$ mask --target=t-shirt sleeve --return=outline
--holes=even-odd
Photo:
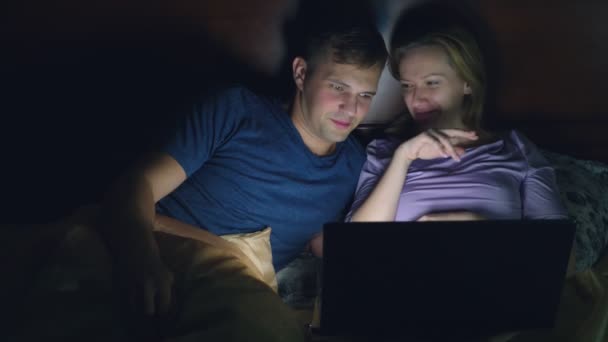
[[[177,130],[162,150],[172,156],[182,167],[188,177],[200,168],[220,148],[236,134],[240,123],[243,119],[246,105],[244,100],[246,96],[244,89],[238,88],[232,88],[207,97],[192,106],[191,111],[179,121]]]
[[[353,202],[351,208],[346,216],[345,221],[350,221],[354,212],[365,202],[383,174],[390,161],[392,154],[390,147],[391,144],[386,140],[382,139],[377,139],[369,143],[367,147],[367,158],[363,166],[358,182]]]
[[[555,178],[555,172],[548,162],[535,145],[520,133],[514,132],[516,142],[527,162],[528,168],[525,173],[521,188],[523,219],[563,219],[568,217],[567,213],[561,201]]]

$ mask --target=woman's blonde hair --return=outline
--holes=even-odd
[[[399,63],[407,51],[413,48],[423,46],[438,46],[444,50],[451,66],[456,72],[460,78],[468,84],[472,90],[470,95],[465,95],[464,104],[464,112],[463,123],[469,127],[477,129],[481,126],[482,114],[484,110],[486,91],[486,71],[481,51],[475,39],[468,31],[458,28],[452,28],[443,30],[430,32],[405,44],[397,44],[400,46],[391,46],[390,61],[389,60],[390,71],[396,79],[400,79],[399,70]],[[392,43],[396,43],[395,38]]]

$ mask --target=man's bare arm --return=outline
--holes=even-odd
[[[102,204],[100,223],[101,232],[109,247],[118,267],[122,268],[124,281],[130,292],[130,297],[136,308],[143,306],[145,312],[149,314],[166,311],[169,306],[172,282],[172,276],[162,263],[156,242],[152,233],[155,215],[155,203],[178,187],[186,178],[186,173],[176,160],[167,154],[159,154],[147,158],[120,178],[107,194]]]
[[[134,234],[140,238],[147,236],[151,237],[151,231],[155,214],[155,203],[178,187],[186,178],[185,172],[176,160],[167,154],[162,153],[148,157],[126,173],[114,184],[104,199],[102,206],[102,220],[107,231],[110,244],[117,243]],[[126,223],[125,231],[117,231],[111,227],[116,224]],[[135,231],[142,228],[149,228],[148,231]]]

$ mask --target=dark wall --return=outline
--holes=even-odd
[[[79,205],[96,201],[113,180],[142,154],[159,146],[179,115],[186,113],[191,100],[218,83],[239,80],[264,89],[279,88],[291,79],[288,74],[279,81],[259,75],[227,56],[223,49],[205,35],[205,13],[193,1],[73,1],[12,0],[3,3],[0,12],[0,150],[2,158],[0,184],[3,200],[0,209],[0,222],[44,222],[62,217]],[[496,37],[497,54],[502,64],[497,106],[500,118],[522,129],[541,146],[580,157],[608,161],[608,121],[604,105],[605,81],[608,76],[608,3],[594,0],[569,1],[559,0],[551,1],[469,0],[477,7]],[[309,15],[330,15],[324,11],[315,10],[311,0],[306,0]],[[349,2],[344,0],[336,15],[349,15]]]
[[[230,57],[219,44],[206,36],[205,11],[196,12],[196,2],[184,1],[103,1],[78,2],[73,0],[49,1],[35,0],[3,3],[0,18],[0,149],[2,156],[0,187],[3,199],[0,209],[0,223],[19,222],[46,222],[62,218],[81,205],[97,202],[113,181],[143,154],[160,146],[178,117],[188,112],[193,99],[222,83],[234,81],[268,83],[267,79]]]
[[[502,63],[500,91],[498,95],[498,105],[500,118],[522,129],[540,145],[553,150],[584,158],[608,161],[608,111],[606,107],[606,98],[608,71],[608,2],[591,0],[571,1],[562,0],[541,1],[485,0],[473,2],[487,21],[496,38],[497,51]]]
[[[240,82],[267,94],[290,89],[291,77],[289,60],[283,66],[287,72],[280,75],[263,74],[252,69],[249,57],[231,58],[242,46],[242,37],[249,37],[251,28],[257,25],[254,19],[262,20],[273,10],[263,7],[277,4],[271,0],[253,3],[248,1],[132,0],[56,0],[10,0],[0,5],[0,143],[2,155],[0,186],[3,202],[0,208],[0,223],[19,222],[46,222],[63,218],[81,205],[97,202],[116,178],[146,153],[157,149],[172,131],[178,118],[189,113],[193,102],[223,85]],[[308,25],[316,20],[352,16],[354,9],[365,7],[368,1],[324,0],[306,0],[299,11]],[[254,37],[249,48],[266,48],[267,37]],[[294,34],[306,26],[291,22],[286,29]],[[226,37],[235,37],[238,32],[237,47],[226,43]]]

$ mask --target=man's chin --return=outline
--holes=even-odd
[[[348,138],[348,134],[346,135],[337,135],[332,138],[332,141],[335,143],[339,143],[344,141]]]
[[[350,127],[342,129],[336,128],[337,127],[333,127],[325,131],[323,135],[326,141],[330,142],[337,143],[345,141],[348,137],[353,131],[353,130],[355,130]]]

